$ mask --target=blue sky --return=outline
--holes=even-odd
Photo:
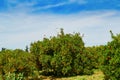
[[[38,40],[42,40],[43,37],[47,37],[56,35],[59,31],[60,28],[64,28],[65,33],[68,33],[79,32],[84,35],[83,39],[85,43],[86,46],[100,45],[105,44],[109,41],[111,40],[109,30],[112,30],[114,34],[119,33],[120,33],[120,26],[119,28],[120,22],[120,0],[0,0],[0,48],[4,47],[7,48],[13,49],[17,48],[21,48],[24,49],[26,45],[30,45],[30,43]]]

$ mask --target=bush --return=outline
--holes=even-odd
[[[22,50],[18,49],[14,50],[7,50],[1,51],[0,56],[0,73],[1,75],[5,75],[9,73],[15,73],[16,74],[23,73],[24,76],[27,76],[32,75],[34,70],[36,70],[36,67],[34,62],[35,60],[35,56],[33,56],[33,55],[26,52]]]
[[[102,70],[105,75],[105,80],[116,80],[120,79],[120,34],[119,34],[116,36],[113,35],[111,31],[112,39],[113,39],[110,43],[109,41],[107,45],[106,45],[104,53],[103,52],[104,57],[104,61],[102,66]]]
[[[36,64],[37,63],[39,67],[39,70],[42,70],[44,75],[48,75],[61,76],[67,76],[83,74],[91,74],[92,72],[91,62],[89,58],[89,56],[86,52],[85,50],[84,43],[82,40],[82,38],[79,33],[71,34],[66,34],[62,31],[64,30],[62,28],[60,34],[57,35],[57,37],[51,37],[50,39],[46,38],[43,39],[43,41],[38,41],[31,44],[30,52],[36,56],[37,58]]]

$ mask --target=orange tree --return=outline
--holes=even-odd
[[[34,63],[35,59],[35,56],[24,51],[19,49],[13,50],[9,50],[7,49],[0,52],[0,75],[5,75],[9,73],[13,73],[17,74],[22,73],[25,77],[28,76],[32,75],[34,70],[38,69],[36,67],[35,61]]]
[[[89,47],[85,47],[85,51],[87,55],[87,59],[88,57],[91,64],[90,68],[91,67],[95,69],[96,69],[100,68],[102,56],[101,51],[104,47],[103,45],[99,46],[95,46]]]
[[[60,32],[55,38],[55,36],[50,38],[51,39],[45,38],[44,37],[43,41],[39,41],[32,43],[30,49],[30,53],[34,54],[37,58],[36,60],[36,64],[38,65],[39,70],[42,70],[44,75],[48,75],[61,76],[67,76],[83,74],[91,74],[92,72],[92,67],[91,63],[92,63],[88,56],[89,56],[86,52],[85,50],[84,43],[82,40],[82,38],[79,33],[69,34],[65,34],[62,28]]]
[[[117,34],[115,37],[111,31],[112,40],[113,41],[109,42],[108,43],[105,47],[104,51],[102,53],[104,56],[104,61],[102,65],[102,70],[105,75],[105,80],[119,80],[120,78],[120,34]]]

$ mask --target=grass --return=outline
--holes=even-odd
[[[95,70],[93,75],[87,75],[79,76],[69,77],[61,78],[57,78],[47,77],[42,80],[104,80],[104,74],[99,70]]]
[[[81,76],[71,77],[67,79],[62,79],[65,80],[103,80],[104,79],[104,75],[103,74],[100,70],[96,70],[93,75],[87,75]]]

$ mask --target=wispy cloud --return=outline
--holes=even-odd
[[[54,0],[51,1],[51,2],[47,0],[41,1],[43,0],[5,0],[5,4],[7,7],[7,11],[2,13],[1,11],[0,14],[0,36],[3,36],[1,37],[0,38],[0,49],[1,47],[12,48],[23,48],[27,45],[28,45],[32,42],[37,41],[35,40],[40,40],[44,37],[46,36],[47,37],[51,36],[56,35],[59,30],[59,28],[64,28],[64,29],[66,33],[79,32],[85,35],[84,38],[83,37],[86,46],[104,44],[111,39],[110,38],[109,30],[111,30],[115,33],[119,33],[120,31],[119,25],[120,25],[119,20],[120,22],[120,13],[119,8],[115,6],[116,3],[118,7],[118,0],[113,1],[108,3],[110,5],[104,5],[109,1],[107,0],[103,0],[97,1],[99,0],[94,1],[84,0],[61,0],[54,3],[53,4]],[[40,13],[41,14],[31,13],[32,12],[37,11],[52,10],[56,12],[57,12],[59,8],[60,6],[62,13],[57,14],[53,13],[53,14],[48,13],[44,14]],[[75,14],[64,14],[64,11],[68,11],[67,10],[74,13]],[[77,13],[73,10],[76,10],[81,13]],[[92,8],[96,8],[96,10],[93,10],[91,11]],[[108,10],[106,10],[106,8],[111,8]],[[114,7],[110,7],[111,4]],[[103,10],[99,10],[102,8],[103,8]],[[83,7],[83,11],[81,10]],[[97,5],[99,3],[100,3],[98,6]],[[105,10],[104,8],[105,6]]]
[[[24,13],[29,12],[31,8],[33,8],[34,5],[38,3],[37,2],[36,0],[31,1],[27,0],[20,1],[22,0],[6,0],[6,4],[8,9],[7,8],[8,12],[16,13],[16,12],[20,13]]]
[[[118,10],[119,12],[120,7],[118,6],[120,2],[119,0],[114,0],[110,1],[106,0],[90,0],[92,1],[88,0],[49,0],[51,1],[47,0],[5,0],[3,4],[5,5],[2,5],[3,7],[0,6],[1,11],[8,13],[8,12],[11,13],[15,13],[19,14],[24,13],[22,14],[27,13],[34,14],[38,13],[36,14],[41,13],[51,13],[62,14],[66,14],[66,13],[68,14],[85,11],[94,10],[92,11],[103,10]]]
[[[44,10],[53,8],[60,7],[65,5],[76,4],[82,5],[87,3],[87,1],[83,0],[67,0],[69,1],[60,2],[56,4],[51,4],[47,5],[40,7],[42,6],[35,8],[34,7],[31,11]]]
[[[23,12],[21,13],[26,13],[35,11],[39,11],[53,8],[65,6],[65,5],[76,4],[82,5],[87,3],[87,1],[85,0],[71,0],[59,1],[56,3],[49,3],[49,2],[48,0],[48,4],[44,5],[41,6],[42,3],[46,1],[34,0],[22,0],[24,1],[18,0],[6,0],[6,1],[5,5],[6,3],[8,10],[7,8],[8,12],[17,13],[15,12],[19,13]],[[38,5],[37,6],[37,7],[34,6]],[[47,1],[46,2],[47,4]]]
[[[39,15],[19,14],[0,14],[0,36],[3,36],[1,37],[0,38],[0,47],[15,48],[23,48],[27,45],[28,45],[32,42],[36,41],[37,40],[41,40],[44,36],[48,37],[51,36],[56,35],[59,30],[59,28],[63,27],[66,33],[79,32],[85,35],[84,37],[85,45],[95,45],[104,44],[111,39],[110,38],[109,30],[111,30],[115,33],[119,33],[120,31],[120,27],[119,29],[120,22],[119,24],[120,18],[119,11],[99,11],[97,12],[85,12],[77,14],[65,15],[57,15],[43,14]]]
[[[63,3],[52,4],[40,7],[34,8],[30,11],[40,10],[43,10],[52,8],[61,6],[66,5],[71,3],[67,2],[61,2]]]

